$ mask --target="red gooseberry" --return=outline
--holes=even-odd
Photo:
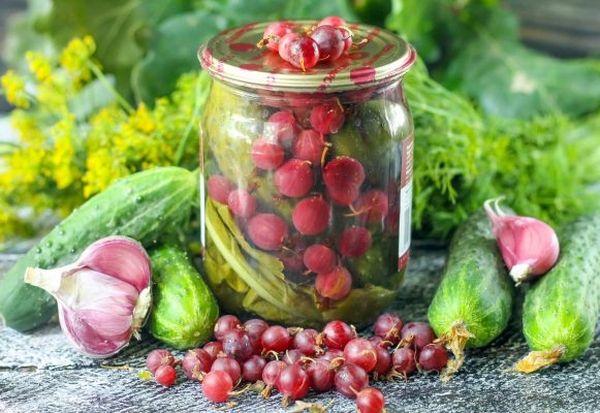
[[[219,403],[225,402],[229,397],[229,395],[233,388],[234,383],[229,375],[223,371],[210,371],[204,378],[202,382],[202,390],[206,398],[212,402]]]
[[[236,216],[243,218],[248,218],[255,214],[256,208],[257,203],[255,197],[250,194],[249,192],[244,189],[237,189],[230,192],[228,198],[227,203],[232,213]]]
[[[336,264],[337,258],[335,252],[330,248],[321,244],[313,244],[306,249],[303,256],[303,262],[307,269],[315,273],[326,273],[332,271]]]
[[[285,21],[281,21],[277,22],[274,22],[268,25],[265,29],[263,36],[264,41],[266,41],[266,47],[271,50],[277,52],[279,48],[279,43],[281,38],[287,34],[292,33],[295,27],[293,23]]]
[[[161,365],[154,373],[154,378],[157,383],[165,387],[171,387],[175,383],[177,374],[175,368],[170,365]]]
[[[223,204],[227,204],[229,194],[235,187],[227,178],[222,175],[211,175],[207,181],[207,187],[208,195],[214,200],[218,202]]]
[[[175,359],[171,352],[167,350],[163,349],[155,349],[150,352],[147,356],[146,365],[149,371],[153,373],[160,367],[165,365],[169,365],[173,366],[175,363]]]
[[[293,144],[292,151],[295,158],[309,161],[314,164],[319,164],[326,145],[324,140],[323,135],[311,129],[301,131]]]
[[[277,169],[274,174],[274,183],[279,193],[289,197],[302,197],[308,194],[314,184],[314,178],[310,162],[298,159],[290,159]]]
[[[323,61],[333,61],[339,58],[343,52],[345,48],[344,36],[342,32],[335,27],[330,25],[320,25],[309,35],[317,44],[319,51],[319,59]]]
[[[319,51],[317,43],[312,38],[305,36],[301,36],[294,39],[289,42],[289,51],[287,50],[282,53],[282,49],[280,47],[280,56],[285,60],[295,67],[305,71],[315,66],[319,59]]]
[[[303,235],[318,235],[327,229],[331,218],[331,209],[328,203],[320,196],[313,196],[315,197],[306,198],[297,203],[292,213],[292,221],[296,229]]]
[[[338,240],[338,249],[341,255],[345,257],[352,257],[354,258],[362,256],[371,246],[372,242],[372,238],[370,233],[366,228],[357,226],[352,226],[343,230]]]
[[[334,379],[336,390],[347,397],[351,398],[355,398],[357,393],[369,385],[369,378],[365,370],[358,366],[350,363],[345,363],[336,373]]]
[[[324,328],[321,334],[323,342],[328,348],[328,354],[332,350],[343,350],[346,344],[351,340],[356,337],[355,331],[345,322],[339,320],[329,321]]]
[[[271,213],[260,213],[251,218],[247,224],[246,231],[249,237],[255,245],[264,250],[271,251],[277,250],[282,246],[283,242],[288,235],[288,228],[286,223],[283,219],[276,215]]]
[[[257,168],[265,170],[273,170],[280,166],[283,162],[285,157],[284,150],[279,144],[273,143],[265,139],[258,139],[252,143],[251,156],[254,164]]]
[[[346,344],[344,351],[344,355],[346,362],[352,363],[364,369],[367,373],[372,371],[377,364],[377,353],[372,343],[364,338],[355,338]]]
[[[352,277],[348,270],[342,266],[338,266],[328,273],[323,273],[317,274],[315,281],[315,288],[319,295],[325,298],[337,301],[343,299],[350,293],[352,286]]]
[[[310,117],[310,121],[314,130],[323,134],[335,133],[340,129],[344,122],[345,118],[344,111],[339,102],[327,102],[317,106],[312,109]]]
[[[288,366],[281,371],[277,380],[277,389],[286,397],[295,400],[304,398],[308,393],[310,386],[310,380],[307,373],[305,372],[303,368],[296,364],[288,365]]]

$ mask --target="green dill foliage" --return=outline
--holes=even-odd
[[[596,185],[600,180],[600,113],[585,120],[575,121],[561,115],[550,115],[529,121],[486,117],[477,112],[468,101],[444,88],[429,77],[422,66],[418,66],[406,76],[405,86],[415,125],[414,226],[422,236],[446,237],[472,212],[479,208],[486,199],[505,194],[508,203],[520,214],[535,216],[552,224],[561,224],[600,206],[600,191]]]

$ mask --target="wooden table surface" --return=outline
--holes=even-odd
[[[149,338],[133,344],[116,357],[102,362],[96,361],[79,354],[70,347],[56,326],[48,326],[28,336],[8,329],[0,332],[0,413],[38,412],[42,413],[99,412],[276,412],[283,411],[280,395],[265,401],[250,391],[238,399],[233,406],[219,406],[210,404],[202,397],[199,383],[181,380],[174,388],[164,389],[154,383],[141,381],[137,375],[144,365],[144,358],[148,351],[160,345]],[[389,412],[438,412],[443,413],[478,412],[518,413],[557,412],[598,412],[600,404],[600,345],[597,340],[583,358],[567,365],[552,367],[540,373],[526,376],[511,371],[512,364],[527,351],[516,316],[508,331],[489,348],[469,352],[463,371],[450,382],[443,385],[436,374],[412,376],[408,381],[380,382],[374,384],[385,393]],[[404,288],[396,306],[406,320],[423,320],[443,265],[444,250],[417,252],[411,263]],[[353,402],[332,392],[318,396],[312,394],[307,401],[322,403],[332,412],[353,412]],[[4,272],[0,263],[0,275]]]

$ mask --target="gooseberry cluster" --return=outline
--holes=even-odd
[[[262,40],[259,42],[259,46],[265,46],[270,50],[277,53],[283,60],[304,71],[313,67],[319,62],[332,62],[338,59],[344,53],[348,51],[352,44],[352,33],[348,28],[345,20],[337,16],[329,16],[320,21],[316,26],[302,33],[297,32],[298,26],[291,22],[284,21],[271,23],[265,29]]]
[[[404,324],[396,314],[386,313],[379,317],[373,327],[374,335],[370,337],[360,337],[352,326],[342,321],[331,321],[320,332],[314,329],[288,328],[277,325],[271,325],[260,319],[251,319],[243,323],[236,316],[224,315],[217,320],[214,330],[215,340],[198,349],[188,350],[180,364],[187,379],[200,381],[204,397],[215,403],[225,402],[235,395],[234,389],[243,382],[255,384],[251,388],[260,391],[263,397],[269,397],[274,388],[284,396],[284,403],[305,398],[311,390],[318,393],[334,390],[349,398],[355,399],[359,413],[379,413],[384,411],[385,403],[383,393],[370,386],[370,382],[385,379],[389,380],[399,377],[406,379],[416,371],[439,372],[447,365],[448,355],[443,345],[438,343],[431,327],[425,322],[412,322]],[[154,350],[147,357],[147,368],[154,373],[156,382],[168,387],[175,382],[175,365],[179,362],[166,350]]]
[[[286,271],[298,274],[300,279],[314,282],[315,290],[322,302],[343,300],[352,291],[353,279],[349,261],[362,257],[373,244],[372,231],[388,224],[388,215],[398,213],[394,203],[398,199],[389,188],[379,188],[366,185],[366,172],[360,161],[350,156],[332,154],[331,136],[339,132],[346,120],[346,111],[338,98],[326,98],[309,105],[302,103],[302,94],[294,94],[289,97],[285,106],[265,111],[264,125],[257,138],[253,140],[250,149],[250,158],[255,170],[253,176],[269,183],[261,188],[256,185],[240,189],[224,175],[214,174],[208,177],[206,185],[209,197],[214,201],[226,205],[247,237],[257,248],[272,253],[283,262]],[[291,214],[283,218],[273,206],[282,200],[289,203]],[[271,198],[258,190],[266,188],[271,192]]]

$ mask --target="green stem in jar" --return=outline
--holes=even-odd
[[[254,276],[254,271],[249,262],[238,258],[242,254],[239,250],[239,246],[233,243],[226,245],[221,240],[216,225],[220,220],[219,213],[215,205],[211,201],[207,201],[207,208],[206,225],[208,233],[217,246],[220,253],[234,270],[240,278],[255,290],[258,295],[283,312],[289,312],[293,307],[295,311],[301,312],[306,309],[307,314],[301,314],[305,317],[318,320],[320,319],[320,314],[314,309],[310,309],[310,301],[307,302],[308,306],[299,305],[303,300],[299,297],[295,297],[294,291],[290,288],[286,288],[284,279],[273,274],[270,277],[263,273],[267,270],[268,265],[263,269],[257,269],[263,276]],[[255,251],[255,255],[254,259],[260,263],[261,259],[268,259],[272,258],[268,254]],[[237,242],[246,242],[241,234],[230,233]],[[295,305],[290,307],[286,303],[282,298],[295,303]],[[275,292],[281,293],[282,297],[277,294],[272,294]],[[282,269],[281,263],[277,264]],[[284,292],[278,290],[285,290],[285,295]]]

